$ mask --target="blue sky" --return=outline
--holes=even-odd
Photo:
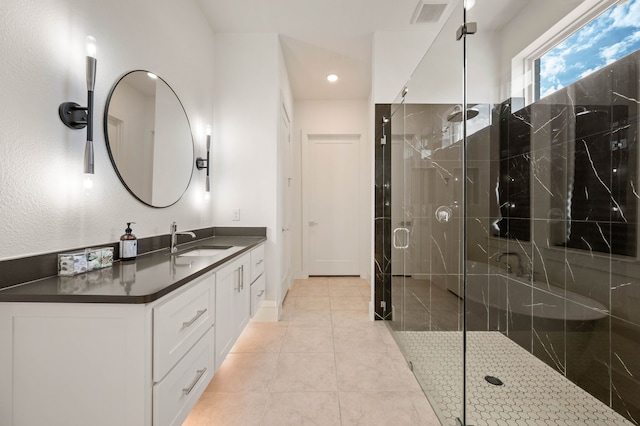
[[[540,58],[540,96],[543,97],[560,89],[601,68],[635,51],[640,49],[640,0],[631,0],[625,3],[617,5],[607,11],[565,40]]]

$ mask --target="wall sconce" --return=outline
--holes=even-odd
[[[210,191],[210,169],[209,165],[210,157],[211,133],[211,126],[206,126],[206,148],[207,152],[206,159],[199,157],[196,160],[196,166],[198,170],[206,169],[206,173],[205,190],[208,194]]]
[[[83,107],[74,102],[65,102],[59,105],[59,115],[62,122],[70,128],[75,129],[81,129],[87,126],[87,134],[84,157],[84,173],[90,176],[94,174],[93,126],[93,115],[94,93],[97,60],[96,59],[96,39],[89,35],[86,39],[86,79],[88,95],[87,107]],[[90,180],[84,182],[87,187]]]

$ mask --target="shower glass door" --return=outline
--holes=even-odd
[[[390,132],[391,176],[391,315],[387,324],[430,402],[443,424],[454,425],[458,421],[464,424],[464,358],[462,260],[463,195],[462,190],[462,159],[463,43],[449,43],[462,23],[462,3],[453,1],[443,12],[442,30],[391,108]]]

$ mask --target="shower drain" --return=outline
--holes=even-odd
[[[492,385],[501,386],[504,384],[499,378],[492,376],[485,376],[484,379]]]

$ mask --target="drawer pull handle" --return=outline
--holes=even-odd
[[[258,298],[262,296],[264,294],[265,290],[261,290],[263,291],[260,291],[260,293],[258,293],[256,297],[258,297]]]
[[[207,311],[206,307],[205,309],[197,311],[196,315],[189,321],[187,322],[183,322],[182,329],[186,328],[190,326]]]
[[[260,259],[260,260],[256,262],[256,265],[259,265],[264,262],[264,259]]]
[[[206,372],[207,371],[206,367],[201,370],[197,370],[197,375],[189,386],[189,387],[183,389],[182,392],[184,396],[189,395],[193,389],[202,377]]]

